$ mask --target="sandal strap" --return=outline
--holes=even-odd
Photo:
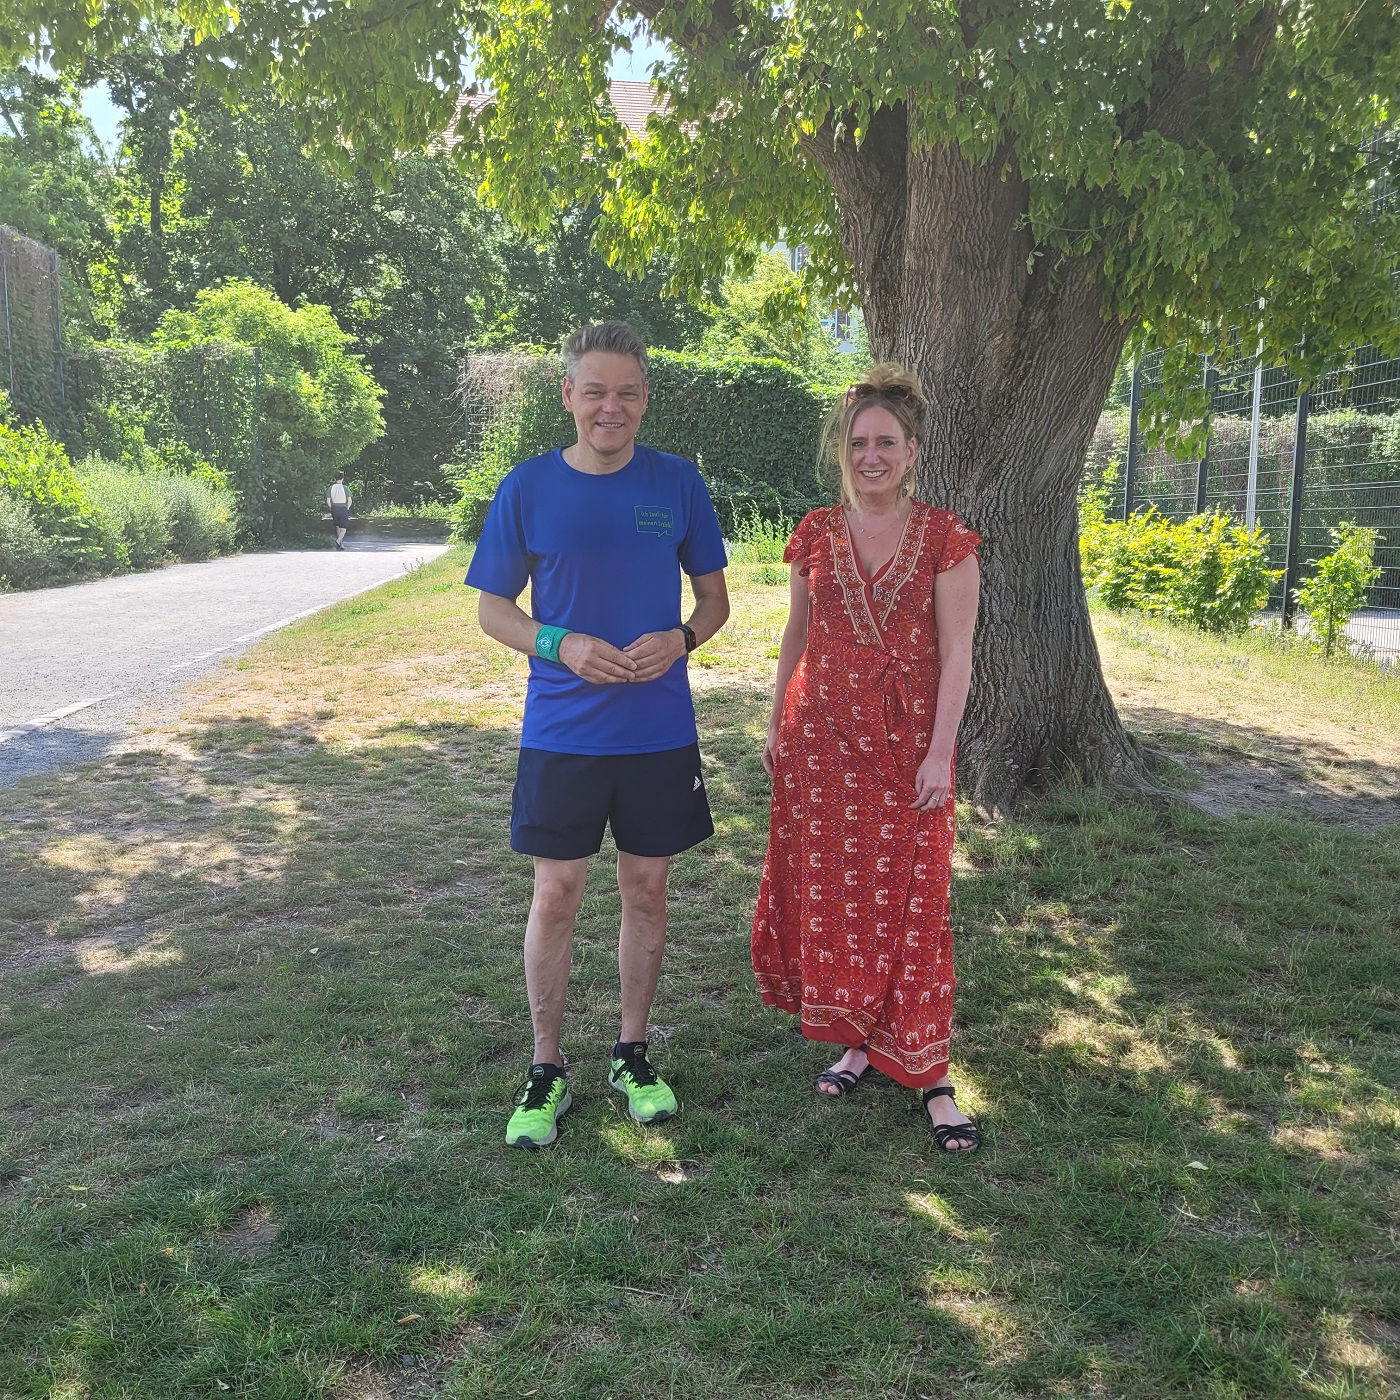
[[[933,1131],[935,1143],[941,1150],[948,1151],[950,1140],[966,1143],[967,1147],[950,1150],[971,1151],[980,1146],[980,1133],[973,1123],[954,1125],[940,1125],[935,1127]]]
[[[827,1083],[841,1088],[843,1092],[847,1092],[855,1087],[861,1076],[849,1070],[826,1070],[816,1075],[816,1083]]]
[[[955,1088],[949,1084],[945,1086],[935,1086],[922,1091],[922,1101],[926,1106],[933,1098],[945,1096],[955,1099]]]

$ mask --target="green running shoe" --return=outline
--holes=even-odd
[[[677,1099],[671,1089],[656,1073],[647,1060],[647,1046],[645,1042],[616,1044],[607,1081],[612,1088],[626,1095],[630,1114],[640,1125],[665,1121],[678,1111]]]
[[[530,1069],[529,1076],[515,1096],[516,1108],[509,1120],[506,1132],[507,1146],[534,1149],[553,1143],[558,1135],[557,1121],[572,1106],[566,1079],[560,1067],[552,1064],[534,1064]]]

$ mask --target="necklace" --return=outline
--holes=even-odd
[[[889,516],[881,518],[874,524],[866,525],[859,520],[853,511],[848,511],[848,520],[856,533],[868,537],[890,533],[893,526],[902,529],[908,518],[909,510],[901,511],[897,510]]]

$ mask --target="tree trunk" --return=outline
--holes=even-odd
[[[920,460],[920,493],[933,504],[955,510],[982,535],[983,586],[971,694],[959,741],[960,786],[984,812],[1005,812],[1020,790],[1071,776],[1118,785],[1141,785],[1145,775],[1140,747],[1122,726],[1103,678],[1079,569],[1076,501],[1083,460],[1129,329],[1106,318],[1093,255],[1075,259],[1037,250],[1026,221],[1027,191],[1004,152],[976,167],[951,150],[911,151],[901,113],[880,113],[863,143],[813,144],[808,149],[829,171],[841,212],[843,237],[854,261],[874,357],[895,359],[920,374],[932,414]]]

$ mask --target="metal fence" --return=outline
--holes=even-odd
[[[1143,354],[1135,368],[1130,409],[1123,423],[1106,418],[1091,452],[1090,472],[1100,481],[1110,460],[1120,469],[1108,478],[1109,512],[1123,519],[1151,505],[1172,519],[1217,509],[1267,533],[1271,566],[1283,572],[1269,602],[1273,612],[1291,626],[1298,589],[1316,561],[1336,547],[1330,533],[1345,521],[1371,527],[1380,534],[1375,559],[1382,573],[1349,629],[1352,639],[1382,658],[1400,656],[1400,363],[1363,348],[1301,395],[1297,381],[1244,355],[1226,364],[1203,366],[1210,392],[1209,428],[1203,457],[1187,460],[1145,445],[1139,422],[1144,399],[1161,388],[1162,352]]]
[[[23,418],[43,417],[61,407],[65,396],[59,256],[54,249],[0,223],[0,350],[5,360],[0,387]]]

